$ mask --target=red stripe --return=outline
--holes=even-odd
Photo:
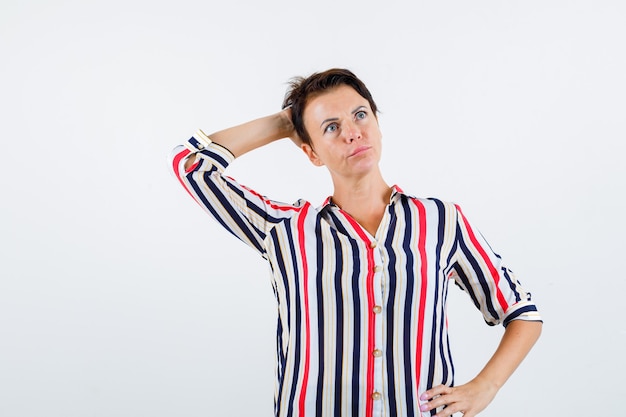
[[[305,347],[304,370],[299,401],[299,416],[304,417],[305,415],[305,407],[304,409],[308,380],[310,357],[310,326],[309,309],[308,286],[308,267],[306,255],[305,242],[304,224],[310,203],[307,202],[302,209],[298,217],[297,226],[299,239],[300,255],[303,266],[302,291],[304,299],[305,327],[305,334],[306,336]]]
[[[257,192],[245,186],[240,184],[240,186],[248,191],[265,202],[267,205],[274,209],[283,211],[287,211],[292,210],[297,211],[300,209],[299,208],[289,205],[278,205],[269,200],[268,199]]]
[[[366,279],[367,285],[368,313],[368,328],[369,332],[368,337],[368,343],[367,380],[366,391],[368,394],[368,402],[366,410],[366,417],[371,417],[373,413],[373,400],[371,396],[374,389],[374,357],[372,352],[375,348],[375,315],[373,311],[375,304],[373,289],[374,285],[373,281],[374,275],[373,271],[375,267],[374,262],[373,250],[369,249],[367,253],[368,267],[368,274]]]
[[[412,200],[416,205],[418,209],[419,232],[418,243],[418,250],[420,258],[420,293],[418,319],[418,324],[416,346],[416,366],[415,370],[416,380],[416,388],[418,388],[421,378],[421,370],[423,343],[424,320],[425,315],[427,288],[427,261],[425,244],[426,240],[426,217],[424,205],[419,200]],[[419,391],[415,394],[419,399]]]
[[[198,159],[197,161],[190,166],[190,167],[185,170],[186,173],[192,172],[194,170],[200,165],[200,161]]]
[[[483,247],[479,243],[469,223],[457,204],[456,207],[461,216],[469,235],[470,239],[472,243],[477,249],[483,260],[487,265],[494,281],[496,288],[496,295],[502,309],[506,312],[508,309],[508,303],[506,300],[499,287],[499,282],[500,276],[496,268],[491,261]]]
[[[187,149],[183,149],[182,151],[175,155],[173,159],[172,160],[173,164],[172,168],[176,176],[179,180],[184,187],[184,184],[179,174],[179,165],[181,160],[188,156],[191,152]]]
[[[373,413],[373,400],[371,396],[374,391],[374,360],[373,351],[375,348],[375,313],[372,311],[375,305],[374,290],[374,271],[375,265],[373,248],[371,248],[371,241],[363,230],[359,223],[354,220],[349,214],[341,210],[341,211],[362,240],[367,244],[368,248],[367,252],[368,272],[366,279],[366,286],[368,305],[368,344],[367,348],[368,356],[367,364],[366,403],[366,417],[371,417]]]
[[[184,182],[179,170],[179,166],[182,160],[188,156],[192,152],[186,148],[174,156],[173,161],[173,170],[177,178],[183,187],[189,194],[193,198],[197,201],[195,197],[191,192]],[[192,167],[187,171],[189,172],[199,164],[199,161],[192,165]]]

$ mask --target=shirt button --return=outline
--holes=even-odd
[[[376,314],[380,314],[382,311],[382,307],[378,305],[377,305],[373,307],[373,312]]]
[[[374,269],[375,272],[379,272],[382,271],[383,268],[381,267],[383,266],[377,265]]]
[[[378,349],[377,349],[373,351],[373,356],[376,357],[381,357],[382,355],[382,351]]]
[[[377,242],[374,240],[370,242],[370,246],[371,248],[375,248],[377,246]]]
[[[380,400],[382,396],[379,392],[374,392],[373,394],[372,392],[371,398],[374,400]]]

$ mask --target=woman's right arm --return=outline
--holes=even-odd
[[[248,152],[280,139],[289,137],[297,144],[295,133],[291,119],[291,109],[288,108],[277,113],[254,120],[210,134],[209,138],[214,142],[229,150],[233,155],[236,158]],[[184,166],[187,168],[195,162],[195,158],[189,158]]]
[[[258,119],[211,134],[208,139],[202,132],[198,132],[182,145],[177,146],[171,154],[170,161],[175,177],[200,206],[230,232],[263,254],[265,250],[263,242],[268,231],[278,222],[287,217],[291,217],[300,210],[300,206],[275,202],[223,175],[224,170],[238,156],[282,138],[288,137],[297,144],[299,140],[293,129],[290,110],[288,109],[275,114]]]

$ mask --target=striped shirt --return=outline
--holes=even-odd
[[[540,321],[536,307],[512,273],[465,217],[457,205],[439,200],[411,197],[395,186],[376,235],[372,236],[348,214],[328,199],[317,209],[304,199],[290,205],[273,201],[225,176],[222,171],[235,159],[229,151],[214,143],[205,145],[193,137],[173,151],[171,162],[176,177],[194,199],[225,228],[259,253],[270,264],[272,285],[278,307],[275,409],[275,416],[431,416],[436,412],[420,412],[419,394],[439,384],[454,385],[454,368],[449,345],[446,315],[447,292],[451,279],[467,292],[489,325],[507,324],[512,320]],[[185,171],[184,163],[191,153],[197,154],[196,162]]]

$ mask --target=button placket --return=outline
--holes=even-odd
[[[375,240],[371,240],[370,245],[374,256],[372,270],[374,277],[373,285],[374,299],[369,313],[375,317],[375,340],[370,353],[373,358],[375,372],[374,385],[370,394],[373,401],[377,402],[378,406],[375,407],[380,407],[380,401],[383,400],[383,358],[384,354],[383,335],[383,316],[381,318],[384,289],[384,278],[383,247]]]

